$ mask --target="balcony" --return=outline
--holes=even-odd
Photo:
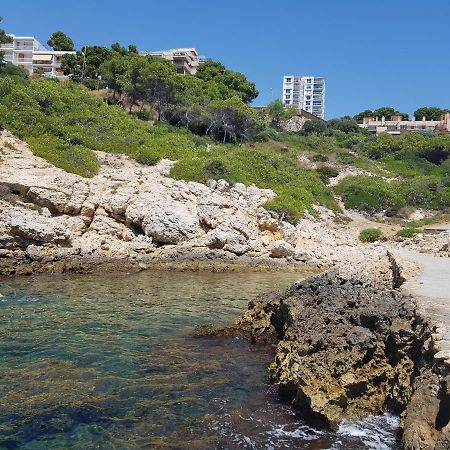
[[[14,58],[13,62],[16,63],[30,63],[30,65],[33,61],[32,58]]]
[[[20,51],[24,50],[27,51],[31,50],[31,51],[35,50],[35,49],[34,45],[17,45],[17,43],[14,47],[14,50]]]

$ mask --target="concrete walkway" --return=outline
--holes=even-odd
[[[439,359],[443,359],[450,364],[450,259],[445,257],[438,257],[433,255],[420,253],[415,251],[402,248],[390,250],[396,258],[416,263],[420,269],[419,274],[405,282],[402,289],[413,294],[419,299],[420,305],[428,316],[432,318],[439,327],[438,331],[439,343],[439,351],[435,357]]]

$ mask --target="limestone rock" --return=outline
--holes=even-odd
[[[154,203],[145,214],[142,220],[142,228],[147,236],[153,237],[154,242],[166,244],[175,244],[197,237],[201,230],[196,217],[192,215],[188,208],[181,202],[170,201],[165,204],[158,203]]]
[[[273,242],[269,245],[269,252],[271,257],[274,258],[283,258],[292,257],[294,254],[294,247],[290,244],[289,243],[282,240],[278,240]]]
[[[48,243],[64,243],[70,241],[70,235],[59,223],[52,219],[35,214],[16,211],[15,209],[10,216],[3,216],[6,225],[9,229],[10,235],[20,237],[33,241]]]

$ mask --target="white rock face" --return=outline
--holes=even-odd
[[[0,220],[3,226],[11,236],[24,238],[28,240],[44,243],[64,243],[70,241],[70,233],[61,225],[53,220],[33,212],[28,211],[13,207],[5,208],[5,202],[0,201]]]
[[[239,183],[233,185],[224,180],[209,180],[207,184],[175,180],[168,177],[173,162],[164,160],[154,167],[143,166],[123,155],[115,155],[96,152],[102,167],[97,175],[89,179],[68,173],[33,155],[27,145],[5,132],[1,132],[0,140],[0,258],[9,257],[13,251],[35,260],[42,256],[56,258],[74,255],[119,258],[137,258],[142,257],[161,258],[179,255],[191,256],[222,252],[225,258],[247,254],[253,257],[284,258],[324,267],[336,259],[342,251],[350,251],[356,245],[354,238],[333,224],[333,215],[323,209],[318,210],[324,221],[307,215],[295,226],[277,219],[276,215],[265,210],[262,205],[276,196],[273,191]],[[6,141],[13,145],[4,147]]]

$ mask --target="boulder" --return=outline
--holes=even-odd
[[[269,253],[272,258],[286,258],[291,257],[294,255],[295,251],[294,247],[290,244],[287,242],[283,240],[278,240],[271,243],[268,248],[269,249]]]
[[[196,214],[195,215],[189,210],[187,206],[180,202],[170,201],[166,203],[154,203],[150,209],[145,212],[142,221],[142,229],[147,236],[152,237],[153,241],[160,244],[176,244],[197,237],[201,231]]]
[[[5,222],[11,235],[27,239],[33,241],[45,243],[67,243],[70,239],[70,235],[63,226],[53,219],[42,216],[38,214],[26,213],[22,211],[14,210],[10,216],[5,218]]]

